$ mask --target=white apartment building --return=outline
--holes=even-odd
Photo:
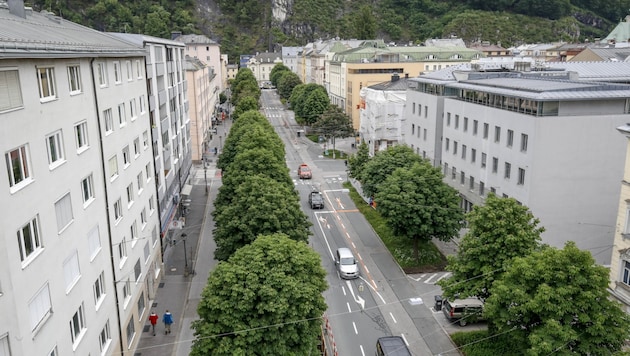
[[[193,186],[186,184],[192,165],[192,150],[191,146],[189,108],[185,68],[184,43],[145,35],[116,33],[115,35],[144,49],[146,64],[146,83],[148,94],[148,111],[151,127],[151,136],[153,151],[158,201],[158,209],[160,213],[160,236],[164,239],[163,248],[168,248],[170,238],[169,227],[171,222],[179,216],[178,208],[183,196],[188,196]]]
[[[281,51],[282,55],[282,61],[285,66],[291,71],[297,74],[299,58],[298,55],[302,52],[303,47],[297,47],[283,46]]]
[[[261,85],[265,82],[270,80],[271,71],[275,65],[283,63],[282,60],[282,54],[278,52],[265,52],[263,53],[258,53],[250,58],[247,67],[251,70],[259,84]]]
[[[629,120],[630,86],[626,85],[579,81],[577,74],[558,71],[524,72],[482,72],[453,70],[411,78],[405,114],[404,141],[419,154],[443,168],[446,182],[460,191],[463,209],[470,210],[474,204],[482,204],[486,195],[491,191],[500,196],[512,197],[530,208],[546,230],[542,241],[559,247],[569,240],[575,241],[580,248],[590,251],[598,263],[606,265],[610,260],[619,194],[619,182],[622,177],[626,139],[617,133],[616,128]]]
[[[0,30],[3,34],[0,49],[0,118],[3,124],[0,145],[5,162],[0,180],[0,200],[5,208],[0,220],[4,233],[0,241],[0,312],[4,321],[0,327],[0,355],[132,355],[160,276],[161,256],[159,229],[147,96],[144,51],[109,35],[69,22],[48,12],[37,13],[25,7],[22,1],[11,1],[8,6],[0,4]]]
[[[190,131],[191,140],[192,156],[193,161],[201,162],[204,158],[204,154],[209,152],[210,147],[208,147],[212,133],[212,120],[215,107],[219,101],[219,87],[216,83],[221,80],[214,71],[214,70],[196,58],[186,57],[186,73],[187,81],[190,85],[187,91],[188,101],[190,105],[189,114],[191,122]]]

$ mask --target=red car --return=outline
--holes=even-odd
[[[305,164],[301,164],[298,168],[298,177],[301,179],[311,179],[312,177],[312,173],[310,168]]]

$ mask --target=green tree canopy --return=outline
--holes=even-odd
[[[525,355],[610,355],[614,352],[620,350],[630,335],[630,316],[615,302],[610,300],[607,290],[609,274],[607,268],[597,265],[589,252],[579,250],[573,242],[567,242],[562,250],[550,246],[522,257],[515,257],[500,280],[495,280],[485,306],[485,315],[489,322],[489,330],[495,334],[504,334],[511,339],[514,350],[522,350]]]
[[[410,147],[403,145],[388,147],[386,150],[377,152],[363,167],[358,178],[362,185],[363,193],[367,196],[371,196],[376,194],[379,186],[395,169],[404,167],[409,168],[415,163],[422,163],[423,159],[419,155],[415,154]]]
[[[367,145],[363,140],[359,145],[356,153],[351,155],[348,159],[348,164],[350,176],[355,177],[360,177],[364,166],[370,160],[369,154],[369,150]]]
[[[360,7],[359,14],[355,17],[354,24],[354,31],[356,38],[368,40],[377,38],[376,37],[377,28],[376,19],[372,11],[372,7],[368,5],[365,5]]]
[[[278,135],[266,125],[250,125],[246,126],[239,126],[237,129],[233,126],[227,138],[222,152],[217,163],[217,168],[227,171],[234,158],[239,152],[250,149],[266,148],[272,151],[275,156],[280,159],[284,159],[285,152],[284,149],[284,144]],[[235,122],[235,126],[241,119],[242,117]]]
[[[282,232],[295,241],[307,241],[310,231],[311,223],[300,207],[299,199],[293,188],[262,175],[243,176],[241,183],[235,190],[230,204],[222,209],[214,216],[216,225],[214,237],[217,246],[214,257],[218,260],[226,260],[238,249],[252,242],[260,235]]]
[[[296,119],[309,124],[315,122],[306,118],[310,116],[312,109],[306,106],[306,104],[310,97],[317,91],[321,91],[326,96],[326,100],[323,100],[321,95],[318,95],[322,104],[325,103],[327,107],[329,103],[326,90],[322,85],[311,83],[308,84],[298,84],[293,90],[289,98],[291,104],[291,108],[295,113]],[[315,103],[311,103],[312,106]]]
[[[296,86],[302,83],[298,75],[294,73],[289,71],[284,71],[278,79],[277,85],[276,85],[279,96],[284,99],[288,99],[290,97],[293,90]]]
[[[315,90],[307,95],[302,108],[302,116],[307,124],[312,124],[316,122],[324,112],[328,109],[330,105],[330,101],[325,91],[326,90]]]
[[[283,234],[274,234],[260,237],[249,245],[238,250],[228,261],[220,263],[210,275],[197,309],[199,317],[192,325],[196,338],[192,345],[191,356],[221,355],[277,355],[298,356],[319,354],[316,347],[321,330],[321,317],[327,307],[322,293],[327,289],[326,272],[322,267],[320,256],[305,243],[293,241]]]
[[[350,117],[343,112],[339,107],[330,104],[327,109],[321,115],[311,126],[311,129],[318,134],[327,138],[342,137],[348,137],[353,135],[354,131]]]
[[[288,67],[281,63],[277,63],[279,64],[274,65],[270,73],[269,78],[273,86],[277,86],[280,76],[282,76],[283,72],[288,72],[292,71]]]
[[[259,102],[257,98],[252,96],[245,96],[240,99],[234,109],[232,113],[232,120],[236,120],[244,113],[251,110],[257,111],[259,108]]]
[[[540,246],[541,236],[544,229],[538,226],[539,222],[533,215],[526,206],[520,205],[514,198],[500,198],[491,193],[487,197],[484,205],[475,206],[467,216],[469,230],[465,236],[461,239],[457,255],[449,256],[447,270],[452,271],[452,276],[439,282],[445,296],[451,298],[457,295],[462,298],[475,296],[485,299],[489,297],[489,291],[494,281],[501,278],[513,258],[529,255]]]
[[[457,235],[462,227],[463,213],[459,206],[459,196],[457,191],[442,181],[443,176],[439,168],[433,167],[428,161],[416,162],[409,168],[404,167],[396,169],[385,180],[380,186],[375,198],[378,211],[387,218],[387,223],[396,235],[411,239],[414,243],[414,254],[416,261],[419,261],[418,245],[421,240],[429,241],[433,238],[448,240]]]

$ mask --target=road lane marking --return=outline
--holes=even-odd
[[[391,311],[390,314],[390,315],[394,322],[395,323],[397,323],[397,321]]]
[[[357,331],[356,323],[353,321],[352,323],[354,328],[355,334],[359,335],[358,334],[358,329]]]
[[[347,301],[347,306],[349,313],[352,313],[352,310],[350,305]]]
[[[401,334],[402,337],[406,345],[409,346],[409,344],[404,335],[405,334]]]
[[[347,286],[354,300],[360,305],[361,305],[361,309],[364,309],[365,304],[365,300],[359,296],[355,295],[354,290],[350,281],[346,281]]]
[[[365,353],[362,345],[359,345],[360,347],[361,352],[362,356],[365,356]]]
[[[354,243],[355,242],[351,242],[352,247],[356,249],[356,247]]]

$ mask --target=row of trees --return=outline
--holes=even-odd
[[[223,171],[222,185],[215,200],[213,215],[215,222],[214,238],[216,243],[215,258],[221,262],[210,275],[198,307],[199,320],[192,323],[196,338],[193,344],[191,355],[301,355],[316,354],[318,340],[321,333],[321,317],[327,307],[322,295],[327,286],[319,255],[307,245],[311,224],[302,210],[285,162],[284,145],[269,122],[258,110],[258,86],[250,70],[241,68],[232,85],[232,101],[236,103],[233,117],[234,121],[217,164]],[[252,102],[257,104],[251,109]]]
[[[489,322],[488,334],[480,336],[487,341],[477,342],[476,347],[482,350],[479,354],[510,352],[515,355],[573,354],[588,355],[608,355],[621,349],[630,334],[630,317],[608,296],[608,270],[604,267],[597,265],[588,251],[582,251],[571,241],[561,250],[541,243],[541,235],[544,230],[528,208],[512,198],[500,198],[490,193],[483,206],[476,206],[465,216],[460,210],[458,193],[444,183],[442,172],[405,146],[394,146],[369,157],[367,146],[362,142],[357,153],[349,158],[349,173],[361,182],[364,194],[374,197],[379,212],[387,218],[387,223],[397,235],[417,241],[435,238],[447,240],[459,234],[463,221],[467,222],[469,230],[460,241],[458,255],[448,256],[448,270],[452,272],[452,276],[439,282],[446,298],[478,297],[486,302],[484,316]]]

